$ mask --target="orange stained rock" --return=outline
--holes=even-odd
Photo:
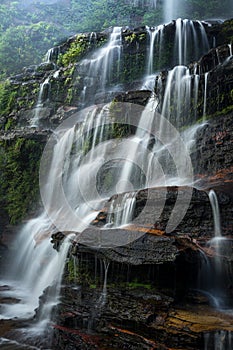
[[[197,308],[194,310],[184,310],[178,309],[170,313],[169,313],[168,317],[166,321],[166,325],[172,333],[180,332],[180,330],[190,331],[196,333],[213,331],[222,330],[229,331],[233,331],[233,317],[207,308],[203,310]]]
[[[114,326],[110,326],[109,328],[115,331],[119,331],[118,332],[134,336],[136,336],[144,341],[151,346],[152,346],[151,350],[157,348],[157,343],[156,343],[153,341],[144,337],[143,336],[136,333],[128,330],[126,329],[121,328]]]
[[[153,228],[152,227],[153,225],[138,226],[134,225],[129,225],[125,227],[126,230],[142,232],[151,234],[161,236],[161,235],[165,235],[165,231]]]

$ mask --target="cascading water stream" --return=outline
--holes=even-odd
[[[164,26],[162,25],[159,26],[154,28],[148,27],[147,26],[147,31],[149,35],[150,41],[149,49],[149,53],[147,61],[147,75],[149,76],[154,73],[154,68],[153,70],[154,62],[154,57],[155,51],[154,53],[155,47],[155,45],[158,51],[159,55],[161,52],[163,40],[163,32]]]
[[[216,194],[214,190],[210,190],[209,192],[209,196],[210,202],[212,209],[214,221],[214,233],[215,237],[222,237],[221,230],[220,213],[218,199]]]
[[[122,40],[122,34],[121,36],[122,28],[120,27],[114,27],[109,39],[108,43],[102,48],[96,51],[90,59],[85,59],[80,63],[80,67],[82,74],[86,74],[86,76],[95,79],[96,85],[100,91],[106,91],[107,86],[117,82],[120,72],[121,62]]]
[[[36,219],[30,221],[23,229],[19,238],[19,246],[24,248],[19,254],[12,258],[14,268],[11,274],[13,275],[12,280],[5,281],[12,287],[11,292],[7,291],[7,295],[13,298],[17,298],[21,301],[15,304],[3,305],[1,318],[10,319],[16,316],[21,319],[29,318],[34,315],[35,309],[39,307],[39,298],[46,287],[50,286],[50,292],[46,294],[43,305],[40,309],[40,314],[37,321],[33,326],[33,330],[43,333],[50,320],[52,309],[58,302],[59,291],[67,254],[72,236],[68,236],[64,241],[59,251],[54,250],[50,241],[50,236],[51,232],[46,232],[47,229],[51,229],[51,224],[48,219],[44,215]]]
[[[176,32],[175,37],[174,56],[175,64],[184,65],[188,64],[192,60],[199,60],[200,56],[208,52],[209,46],[207,35],[204,26],[201,21],[197,21],[193,22],[192,20],[184,19],[184,21],[180,18],[176,20]],[[190,51],[191,46],[194,50]]]
[[[178,128],[186,124],[191,124],[189,123],[195,122],[194,117],[193,111],[196,111],[199,82],[199,77],[195,74],[194,76],[187,67],[183,66],[177,66],[173,68],[170,72],[169,70],[166,84],[162,106],[160,106],[161,112],[162,115]]]
[[[125,193],[122,198],[117,197],[116,199],[112,200],[111,204],[106,221],[107,221],[106,227],[118,227],[129,224],[132,220],[136,202],[136,193],[134,192],[128,192],[130,193]]]
[[[33,118],[31,119],[30,124],[31,127],[39,127],[41,112],[44,103],[48,97],[50,87],[49,78],[49,77],[45,79],[45,80],[40,86],[40,88],[37,103],[35,109],[35,113]]]
[[[207,257],[202,251],[201,254],[202,257],[201,262],[201,266],[199,274],[199,286],[202,291],[202,293],[206,295],[210,302],[212,306],[219,310],[225,309],[228,303],[226,289],[227,272],[221,254],[223,246],[226,242],[226,238],[222,236],[221,227],[221,223],[219,205],[217,196],[214,190],[209,190],[209,198],[212,210],[213,215],[214,231],[214,237],[207,242],[207,248],[214,248],[214,254],[212,258]]]

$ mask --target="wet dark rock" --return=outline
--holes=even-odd
[[[37,72],[41,72],[54,70],[56,68],[54,64],[55,63],[49,62],[44,62],[37,66],[36,71]]]
[[[40,130],[36,128],[23,128],[21,129],[16,129],[10,132],[4,132],[0,133],[0,140],[4,141],[17,139],[18,138],[22,137],[26,139],[38,140],[39,141],[43,142],[43,143],[48,140],[49,135],[51,134],[52,130],[47,129],[43,130]]]
[[[233,113],[228,113],[228,114],[217,116],[208,120],[205,126],[197,131],[196,144],[196,150],[192,155],[192,159],[196,175],[199,176],[201,182],[202,174],[204,178],[203,180],[206,185],[210,187],[226,186],[230,186],[232,170],[233,154],[233,141],[232,143],[233,128],[232,121]],[[213,178],[208,185],[208,176],[210,179],[212,175]],[[227,194],[230,194],[229,190]]]
[[[128,91],[124,93],[122,93],[118,95],[114,98],[114,101],[119,102],[135,103],[140,105],[145,106],[149,99],[151,95],[151,91],[145,90],[139,90],[137,91]]]

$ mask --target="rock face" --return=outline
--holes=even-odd
[[[231,113],[222,116],[218,116],[207,121],[205,126],[197,132],[196,152],[193,153],[192,158],[197,178],[202,178],[207,187],[223,187],[230,188],[232,179],[232,140],[233,127],[232,126],[232,118],[233,114]]]
[[[174,188],[152,190],[151,200],[139,223],[135,217],[132,224],[124,229],[131,233],[144,232],[142,237],[125,246],[108,249],[94,249],[74,242],[65,276],[66,285],[62,290],[62,297],[54,327],[53,345],[59,349],[64,349],[68,338],[70,348],[103,349],[117,349],[125,346],[129,349],[164,349],[177,348],[194,349],[215,346],[218,335],[217,330],[221,329],[226,339],[232,339],[232,318],[213,310],[211,302],[206,293],[196,290],[202,277],[202,255],[206,254],[206,259],[214,259],[216,251],[206,243],[213,235],[213,215],[207,192],[194,189],[191,202],[185,216],[174,232],[166,234],[165,229],[172,210],[177,199],[178,190],[185,192],[188,188]],[[218,193],[222,216],[224,234],[230,237],[232,224],[232,200],[230,195]],[[111,203],[106,203],[105,207],[93,222],[94,228],[90,228],[86,231],[100,230],[106,223],[107,212]],[[144,190],[137,192],[135,211],[136,216],[145,208],[148,191]],[[162,198],[162,191],[167,191],[167,199],[159,220],[153,222],[156,210],[155,199]],[[232,257],[232,240],[227,238],[225,249],[221,248],[221,253],[227,267]],[[224,288],[228,301],[232,292],[226,278]],[[55,233],[53,240],[57,247],[64,235]],[[124,230],[112,229],[114,235],[124,234]],[[207,270],[207,274],[215,274],[214,270]],[[103,231],[108,235],[108,228]],[[226,340],[226,350],[228,345]]]
[[[65,350],[78,349],[189,349],[214,348],[215,331],[221,330],[226,338],[232,340],[232,317],[213,311],[207,283],[202,284],[208,274],[215,275],[216,258],[220,260],[225,281],[218,281],[227,307],[232,296],[231,268],[233,259],[232,248],[233,211],[232,206],[232,150],[233,62],[228,41],[231,35],[230,23],[206,28],[209,42],[215,37],[218,47],[207,53],[195,64],[190,65],[190,71],[198,70],[200,77],[199,105],[195,121],[203,118],[204,93],[206,88],[206,73],[208,72],[206,99],[206,125],[197,131],[196,147],[191,156],[196,180],[191,200],[183,217],[171,232],[166,229],[175,205],[179,201],[178,194],[184,196],[191,190],[186,187],[155,188],[137,191],[132,225],[119,229],[105,227],[111,203],[117,196],[108,200],[90,227],[82,234],[87,237],[103,232],[118,243],[106,249],[74,241],[68,258],[61,296],[61,302],[55,310],[54,336],[52,348]],[[2,154],[10,147],[13,155],[17,155],[19,164],[27,159],[26,154],[41,154],[41,149],[33,148],[35,142],[43,145],[55,127],[87,105],[106,101],[135,103],[145,106],[151,94],[151,90],[140,90],[148,57],[148,33],[145,26],[134,30],[124,28],[122,36],[124,61],[119,76],[113,74],[108,91],[96,93],[99,82],[97,75],[86,80],[86,72],[80,59],[105,43],[110,33],[83,34],[82,39],[85,49],[77,61],[69,61],[69,55],[65,56],[68,64],[58,56],[67,54],[77,40],[76,35],[51,51],[50,61],[35,67],[26,68],[22,74],[12,77],[5,87],[4,110],[0,118],[0,138]],[[163,60],[156,59],[153,68],[164,69],[160,76],[161,91],[154,91],[162,99],[169,68],[177,63],[171,56],[175,34],[175,21],[164,28],[164,39],[169,43],[161,48]],[[219,248],[210,241],[214,236],[214,218],[207,190],[214,188],[219,202],[222,225],[223,244]],[[11,178],[13,189],[20,188],[17,177],[22,185],[20,168],[14,177],[10,171],[14,167],[9,162],[5,179]],[[58,232],[52,236],[54,246],[57,250],[66,233]],[[4,219],[1,230],[7,226],[9,213],[0,212]],[[39,125],[33,127],[30,123],[39,110]],[[36,178],[34,162],[33,168],[23,178]],[[181,202],[173,217],[178,217],[184,206]],[[210,343],[206,342],[204,334],[209,335]],[[87,97],[88,103],[84,104],[83,94]],[[16,204],[25,196],[18,196]],[[195,58],[190,54],[190,62]],[[27,144],[26,150],[20,147]],[[10,194],[12,189],[7,185]],[[115,88],[116,81],[120,84]],[[30,206],[30,200],[25,205]],[[203,269],[206,274],[203,278]]]

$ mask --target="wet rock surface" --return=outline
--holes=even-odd
[[[220,328],[226,332],[232,332],[232,316],[224,315],[210,308],[207,304],[201,305],[186,304],[181,306],[174,302],[173,298],[152,289],[147,289],[142,285],[141,287],[133,286],[129,286],[124,289],[119,286],[116,288],[109,286],[107,293],[105,304],[98,304],[101,294],[101,290],[91,290],[84,287],[63,288],[63,295],[59,311],[58,322],[54,326],[54,335],[53,344],[59,349],[65,348],[67,339],[71,340],[69,343],[73,350],[76,346],[85,349],[116,349],[120,348],[135,349],[178,349],[182,348],[189,349],[204,349],[204,341],[203,334],[208,333],[213,334]]]

